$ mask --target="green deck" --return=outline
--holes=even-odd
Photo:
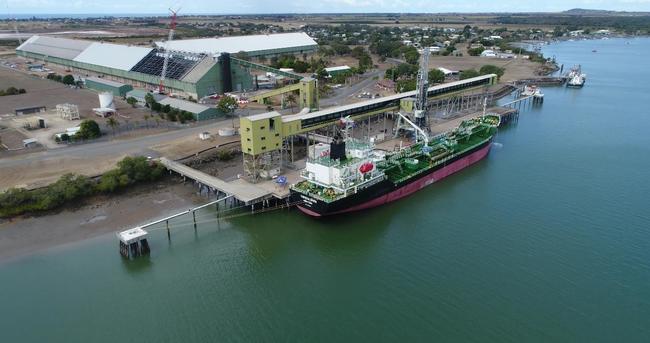
[[[463,122],[458,128],[429,142],[426,149],[424,143],[418,143],[393,154],[387,155],[385,160],[377,163],[377,169],[383,171],[389,181],[396,185],[427,171],[489,140],[496,132],[499,121],[499,117],[488,115]],[[307,181],[303,181],[291,187],[295,190],[328,202],[341,198],[344,194],[339,194],[330,188],[325,188]]]

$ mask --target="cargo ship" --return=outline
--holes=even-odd
[[[500,116],[487,114],[461,123],[458,127],[451,131],[429,139],[421,129],[423,139],[391,152],[376,149],[372,142],[359,140],[349,137],[337,137],[327,148],[312,154],[306,163],[306,167],[301,173],[302,181],[291,186],[290,191],[291,201],[298,204],[299,209],[310,216],[319,217],[357,211],[372,208],[398,200],[465,168],[483,159],[489,152],[492,140],[500,123]],[[341,125],[350,125],[342,120]],[[420,130],[414,125],[415,131]]]

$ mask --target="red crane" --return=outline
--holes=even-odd
[[[169,58],[170,57],[169,48],[169,44],[173,39],[173,38],[177,23],[177,14],[180,8],[177,10],[168,9],[171,13],[171,18],[170,29],[168,39],[165,43],[165,46],[163,51],[164,55],[164,59],[163,66],[161,73],[160,81],[159,86],[159,93],[164,95],[164,89],[163,82],[165,79],[167,71]]]

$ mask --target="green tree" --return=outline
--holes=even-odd
[[[168,113],[166,113],[166,119],[173,122],[177,121],[179,119],[178,116],[178,109],[172,107]]]
[[[103,174],[97,186],[97,190],[104,193],[111,193],[115,191],[120,188],[126,187],[129,183],[129,179],[127,175],[121,173],[121,171],[117,169],[113,169]]]
[[[415,65],[418,64],[419,59],[420,55],[416,48],[414,47],[408,47],[404,52],[404,57],[405,61],[409,64]]]
[[[296,105],[297,101],[295,94],[291,93],[290,93],[285,97],[285,101],[288,103],[289,103],[292,113],[294,113],[294,106]]]
[[[217,109],[221,112],[228,116],[229,115],[231,115],[232,126],[234,127],[235,126],[234,121],[234,117],[235,117],[234,113],[235,111],[238,107],[237,101],[234,97],[228,96],[223,96],[219,101],[217,105]]]
[[[151,117],[150,115],[146,114],[143,116],[143,120],[144,118],[146,128],[148,128],[148,121]]]
[[[151,105],[156,101],[151,93],[147,93],[144,98],[145,102],[147,105],[147,106],[151,108]]]
[[[499,80],[503,75],[506,69],[492,65],[485,65],[480,68],[479,73],[482,75],[492,74],[496,74]]]
[[[325,68],[321,67],[316,71],[316,75],[317,79],[322,80],[326,79],[329,75]]]
[[[126,102],[130,105],[135,108],[137,103],[138,102],[136,98],[132,97],[128,97],[126,100]]]
[[[165,113],[169,113],[171,110],[171,106],[169,104],[165,104],[167,105],[162,106],[162,112]]]
[[[471,56],[477,56],[481,55],[481,53],[486,49],[482,47],[478,47],[476,48],[468,49],[468,54]]]
[[[480,73],[474,69],[471,69],[467,70],[461,71],[459,77],[461,80],[470,78],[480,76]]]
[[[73,85],[75,84],[75,80],[73,75],[69,74],[68,74],[63,77],[61,82],[62,82],[67,85]]]
[[[110,126],[113,132],[113,135],[115,135],[115,131],[116,129],[120,124],[117,120],[112,117],[110,118],[109,118],[107,122],[108,126]]]
[[[94,120],[83,120],[80,125],[80,130],[76,134],[79,138],[84,139],[93,139],[99,137],[101,133],[99,126]]]
[[[309,70],[310,66],[309,63],[302,61],[295,61],[293,67],[294,71],[298,73],[305,73]]]
[[[397,91],[401,93],[402,92],[406,92],[415,90],[417,85],[417,81],[414,79],[405,79],[397,81],[396,86]]]
[[[445,75],[441,70],[437,69],[433,69],[428,72],[428,80],[430,84],[438,83],[442,83],[445,79]]]

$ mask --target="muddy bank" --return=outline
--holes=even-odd
[[[95,237],[139,225],[152,219],[158,218],[173,214],[205,202],[203,198],[196,195],[196,190],[190,183],[182,184],[178,179],[168,178],[163,181],[152,184],[137,186],[126,192],[117,195],[93,197],[77,208],[68,208],[56,213],[39,216],[19,218],[0,222],[0,262],[12,259],[52,247]]]

